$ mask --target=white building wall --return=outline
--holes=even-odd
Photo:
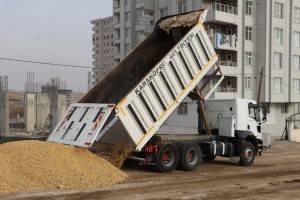
[[[285,128],[285,123],[288,118],[294,114],[299,112],[299,108],[298,104],[293,103],[289,103],[288,106],[288,112],[282,112],[282,107],[281,109],[282,104],[277,103],[273,103],[271,104],[270,105],[270,113],[268,113],[267,118],[267,122],[263,125],[263,129],[261,130],[265,133],[268,133],[274,136],[281,137]]]
[[[300,102],[300,94],[294,94],[292,90],[293,79],[300,77],[300,70],[296,71],[292,69],[293,63],[293,55],[300,55],[300,48],[293,47],[293,31],[300,31],[300,24],[294,23],[293,18],[294,6],[300,7],[300,1],[272,0],[252,0],[253,4],[253,16],[245,16],[246,0],[232,1],[237,5],[238,14],[234,15],[214,10],[209,11],[208,18],[209,23],[224,25],[231,25],[236,27],[236,33],[238,38],[237,47],[231,51],[236,52],[236,58],[237,67],[231,67],[225,66],[223,69],[225,76],[234,77],[236,82],[237,92],[216,92],[213,97],[220,98],[235,98],[239,97],[253,99],[257,99],[261,69],[264,68],[264,72],[260,98],[261,102],[269,104],[270,112],[264,131],[272,134],[279,135],[282,133],[285,123],[285,118],[289,116],[292,111],[285,113],[281,113],[281,108],[284,103],[289,103],[289,107],[296,106],[292,103]],[[132,0],[130,5],[125,6],[125,1],[119,0],[114,0],[114,40],[115,54],[114,58],[117,63],[126,56],[125,49],[125,44],[130,44],[131,50],[147,35],[140,35],[137,39],[137,35],[144,32],[136,32],[136,19],[133,17],[138,15],[135,4],[146,0]],[[187,116],[178,116],[177,111],[172,115],[160,131],[163,132],[184,132],[193,133],[197,132],[197,120],[196,111],[193,107],[193,103],[188,102],[189,111]],[[154,24],[160,17],[160,9],[167,8],[168,15],[177,14],[177,0],[153,0],[153,14],[148,16],[153,16]],[[283,69],[274,69],[273,64],[273,56],[274,52],[279,52],[283,54]],[[284,6],[284,18],[280,19],[274,18],[274,2],[282,3]],[[275,27],[283,28],[283,45],[274,44],[274,39],[273,35]],[[274,77],[283,77],[283,89],[281,94],[274,93]],[[187,0],[187,11],[202,8],[202,1]],[[245,26],[252,27],[252,41],[245,41]],[[252,66],[245,66],[245,52],[252,52]],[[251,77],[251,89],[245,89],[245,77]],[[125,11],[131,11],[131,22],[125,22]],[[131,27],[131,36],[125,39],[125,28]],[[205,4],[214,2],[213,1],[205,0]],[[228,1],[221,1],[224,5]],[[120,34],[116,38],[116,33]],[[184,127],[187,131],[182,131]]]

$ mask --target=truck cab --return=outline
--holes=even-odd
[[[232,144],[234,148],[230,156],[233,160],[235,158],[240,160],[242,163],[241,155],[246,153],[248,157],[247,156],[246,162],[240,164],[248,166],[251,165],[254,159],[254,156],[258,154],[261,155],[263,149],[262,132],[262,124],[265,122],[266,118],[264,110],[257,105],[256,101],[248,99],[234,98],[236,99],[229,99],[207,100],[204,104],[205,110],[211,129],[212,134],[216,136],[216,140],[222,143],[222,142]],[[209,153],[207,158],[210,158]]]
[[[248,99],[235,98],[237,99],[226,99],[208,100],[204,103],[206,114],[210,123],[213,132],[219,136],[230,137],[244,137],[247,135],[252,135],[259,139],[263,139],[261,133],[262,129],[261,126],[263,122],[261,119],[262,112],[263,110],[258,107],[256,101]]]

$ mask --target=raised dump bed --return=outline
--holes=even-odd
[[[136,150],[141,150],[150,139],[184,99],[195,87],[204,76],[211,72],[218,58],[207,35],[203,25],[208,10],[203,10],[183,14],[165,17],[158,21],[153,32],[120,63],[90,91],[80,100],[78,106],[84,107],[91,103],[112,104],[117,105],[106,123],[103,119],[103,131],[97,130],[94,136],[100,133],[97,138],[100,142],[102,138],[106,138],[104,142],[109,143],[123,142],[127,140],[121,139],[125,135],[130,138]],[[79,140],[91,131],[81,126],[76,128],[72,137],[68,137],[65,133],[58,134],[57,128],[49,138],[57,137],[54,142],[78,145],[77,141],[72,142],[72,138]],[[78,115],[82,124],[90,124],[90,120],[82,114],[88,116],[88,111],[83,111]],[[67,128],[70,129],[77,124],[69,117],[64,123]],[[77,114],[81,109],[77,109],[73,115]],[[222,81],[222,77],[216,86]]]

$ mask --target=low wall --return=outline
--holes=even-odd
[[[288,137],[290,141],[296,142],[300,142],[300,129],[295,129],[294,126],[294,122],[291,122],[290,125],[289,129],[289,133]]]

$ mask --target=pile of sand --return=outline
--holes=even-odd
[[[16,142],[11,142],[0,145],[0,194],[5,194],[20,191],[47,190],[50,189],[82,189],[114,184],[123,181],[127,176],[127,175],[105,160],[93,154],[86,149],[77,147],[38,141],[20,141]]]

